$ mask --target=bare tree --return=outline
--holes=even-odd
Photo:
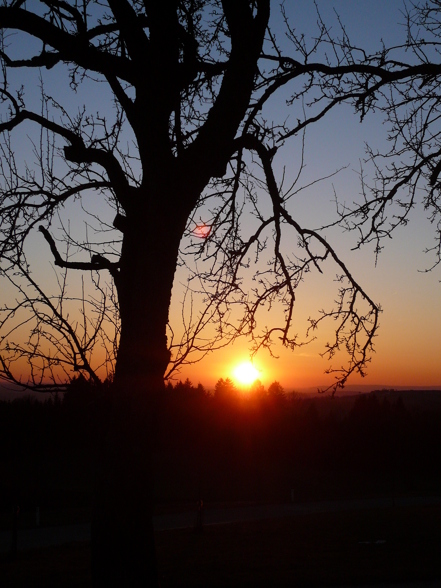
[[[311,123],[324,117],[334,106],[344,103],[351,103],[362,122],[368,113],[374,112],[383,118],[387,129],[387,138],[391,148],[381,153],[375,145],[367,146],[365,163],[368,174],[361,168],[362,200],[338,205],[338,218],[327,226],[341,225],[345,230],[358,232],[357,248],[369,243],[374,243],[377,256],[381,252],[385,237],[390,238],[395,229],[408,224],[411,210],[416,206],[423,206],[434,226],[435,245],[427,250],[435,256],[429,270],[440,264],[441,259],[440,188],[439,175],[441,171],[440,116],[441,97],[439,91],[441,40],[441,2],[437,0],[427,0],[420,2],[409,2],[403,5],[402,19],[406,32],[403,44],[387,47],[383,44],[377,52],[368,55],[365,49],[353,43],[343,23],[340,20],[340,35],[332,35],[319,15],[321,38],[327,57],[320,63],[306,62],[309,66],[307,90],[311,98],[308,104],[314,110],[284,137],[295,134]],[[274,57],[288,69],[297,70],[305,65],[288,56]]]
[[[309,46],[284,17],[291,46],[287,56],[268,27],[271,0],[173,0],[161,2],[135,0],[81,1],[46,0],[29,4],[22,0],[13,0],[0,6],[2,77],[1,242],[1,275],[19,294],[2,311],[1,377],[46,389],[61,384],[78,372],[97,382],[102,365],[113,377],[108,428],[101,450],[92,545],[95,585],[143,585],[156,576],[150,508],[148,455],[154,424],[155,405],[170,365],[180,366],[194,349],[202,354],[241,335],[253,336],[256,348],[269,347],[275,336],[292,349],[300,343],[293,326],[296,289],[312,271],[322,272],[325,262],[336,268],[340,288],[335,306],[310,321],[311,331],[327,318],[336,319],[335,337],[325,351],[331,358],[341,349],[347,350],[348,364],[337,368],[336,386],[342,386],[352,372],[364,373],[378,325],[379,309],[329,243],[323,231],[302,226],[290,211],[289,202],[299,188],[298,178],[291,185],[275,175],[273,165],[280,149],[341,102],[353,100],[362,117],[368,108],[380,108],[391,118],[396,134],[415,155],[414,161],[393,167],[391,177],[380,171],[383,188],[352,209],[342,208],[336,221],[361,230],[361,243],[388,234],[394,225],[405,223],[408,203],[397,202],[402,211],[385,230],[386,208],[404,184],[414,188],[424,169],[430,169],[431,205],[438,185],[439,151],[431,117],[436,121],[436,109],[411,93],[420,87],[434,95],[439,66],[425,59],[425,43],[410,36],[404,48],[412,48],[417,65],[391,59],[389,49],[371,57],[351,45],[343,29],[342,40],[333,40],[320,20],[317,38]],[[176,267],[184,263],[190,270],[187,300],[201,291],[206,301],[203,310],[186,317],[183,339],[166,341],[170,302]],[[295,124],[266,121],[265,109],[282,88],[291,85]],[[33,276],[36,238],[43,240],[55,270],[51,295]],[[283,322],[259,333],[256,329],[260,309],[278,303],[285,309]],[[401,92],[403,83],[407,89],[402,103],[417,104],[413,118],[397,117],[401,102],[387,97],[387,87]],[[432,20],[439,14],[421,8],[417,25],[439,34]],[[26,71],[42,95],[38,106],[26,87]],[[243,274],[258,257],[266,263],[255,268],[252,289]],[[205,342],[202,331],[210,320],[217,324],[217,335]],[[18,141],[28,132],[33,145],[26,158]],[[86,215],[86,231],[75,226],[75,208]],[[86,272],[82,282],[71,276],[74,271]],[[98,113],[89,106],[99,93]],[[311,109],[304,114],[301,104],[309,100]],[[329,60],[321,50],[330,47]],[[253,222],[243,223],[244,212]]]

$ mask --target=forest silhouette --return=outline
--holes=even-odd
[[[295,393],[288,393],[275,381],[267,389],[258,381],[245,393],[237,389],[231,381],[220,379],[213,392],[208,392],[201,384],[194,386],[189,380],[168,385],[159,405],[155,425],[153,461],[155,475],[154,498],[156,504],[173,503],[195,503],[200,494],[205,502],[266,500],[286,502],[367,496],[433,492],[439,487],[441,448],[438,442],[441,423],[441,408],[407,405],[399,394],[382,391],[333,399],[327,396],[306,397]],[[0,501],[6,513],[17,503],[23,512],[39,507],[44,510],[76,506],[90,506],[93,494],[95,462],[98,457],[99,440],[105,433],[109,403],[105,385],[94,386],[79,378],[71,384],[64,395],[54,395],[41,402],[31,397],[0,402],[0,429],[2,481]]]

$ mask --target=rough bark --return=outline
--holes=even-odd
[[[170,192],[166,199],[163,186],[159,195],[150,190],[143,194],[144,206],[126,218],[120,268],[117,282],[122,328],[107,428],[98,456],[96,490],[92,540],[93,580],[95,586],[152,586],[158,584],[152,521],[152,477],[151,458],[155,439],[157,404],[164,387],[164,373],[170,357],[167,345],[166,328],[180,240],[185,224],[185,215],[174,214],[171,218],[160,204],[171,200]]]
[[[92,578],[94,587],[124,586],[137,587],[157,586],[158,581],[152,520],[152,485],[150,459],[151,451],[151,423],[134,419],[133,410],[119,402],[112,406],[110,414],[110,426],[98,452],[98,463],[96,469],[96,479],[94,513],[92,523]]]

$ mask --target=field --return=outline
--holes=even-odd
[[[441,447],[439,440],[441,409],[426,403],[415,407],[406,396],[409,407],[388,392],[338,400],[261,396],[244,399],[217,399],[187,385],[167,390],[162,408],[153,465],[155,503],[161,505],[156,514],[194,507],[199,496],[204,498],[208,523],[210,507],[241,502],[285,503],[293,498],[296,504],[357,499],[384,499],[390,507],[367,510],[298,514],[282,518],[207,526],[198,534],[186,529],[156,532],[161,587],[196,586],[355,586],[404,581],[441,581],[441,506],[398,506],[400,497],[441,496]],[[20,506],[20,529],[35,527],[37,504],[41,526],[63,525],[90,522],[94,475],[100,427],[99,411],[94,415],[88,411],[89,392],[83,396],[70,395],[57,402],[38,403],[28,400],[0,404],[0,472],[0,530],[9,532],[13,505]],[[90,546],[87,542],[19,552],[17,561],[9,562],[4,554],[0,563],[0,587],[90,587]]]
[[[191,528],[157,532],[157,551],[162,588],[182,586],[208,587],[279,586],[318,586],[363,585],[384,582],[441,580],[441,506],[419,506],[298,515],[281,519],[208,526],[200,533],[194,533]],[[11,563],[3,557],[0,570],[3,587],[90,587],[90,547],[88,543],[73,543],[57,547],[20,553],[17,562]]]

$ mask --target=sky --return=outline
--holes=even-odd
[[[347,385],[363,384],[375,386],[441,386],[441,354],[440,271],[424,272],[433,262],[423,251],[432,245],[434,232],[422,208],[414,210],[409,226],[396,231],[376,263],[372,248],[354,252],[355,236],[333,231],[330,237],[335,248],[373,300],[381,305],[380,328],[375,343],[375,351],[364,379],[353,377]],[[359,176],[360,162],[365,156],[365,142],[380,148],[386,145],[386,129],[381,118],[369,115],[362,124],[348,105],[335,111],[308,130],[305,146],[305,167],[300,184],[307,185],[317,178],[332,175],[337,169],[345,168],[329,179],[300,192],[292,202],[292,212],[297,220],[312,228],[335,217],[334,194],[341,201],[352,201],[358,199],[361,191]],[[401,0],[317,0],[324,21],[338,29],[336,11],[340,16],[351,38],[368,50],[378,49],[382,38],[386,45],[399,43],[404,37]],[[332,324],[318,332],[316,340],[291,352],[276,344],[272,350],[277,359],[264,350],[252,359],[265,386],[277,379],[288,391],[327,386],[332,383],[334,377],[323,374],[330,364],[319,355],[332,334]],[[250,342],[242,339],[227,347],[212,353],[199,362],[183,368],[175,377],[212,388],[219,378],[231,377],[238,364],[250,358]],[[317,316],[317,310],[331,305],[335,293],[334,270],[330,268],[323,276],[311,276],[297,291],[296,330],[304,339],[308,316]],[[314,3],[308,0],[284,3],[293,27],[307,38],[316,34],[316,18]],[[285,172],[287,180],[297,174],[300,158],[299,140],[292,140],[273,161],[278,178]],[[41,281],[56,284],[56,279],[48,255],[46,243],[37,236],[33,240],[30,254]],[[187,276],[180,270],[176,274],[175,285],[170,314],[171,324],[179,331],[182,291]],[[84,99],[91,110],[102,110],[106,98],[105,91],[90,90],[86,85],[75,98]],[[63,101],[71,99],[61,74],[55,68],[48,76],[49,89]],[[267,113],[268,117],[281,118],[284,106],[284,97],[272,103]],[[273,3],[272,24],[283,43],[278,4]],[[82,223],[73,205],[67,212],[73,230]],[[270,326],[280,313],[280,309],[274,308],[264,316],[264,323]],[[87,205],[100,216],[104,211],[92,200]],[[77,292],[80,287],[78,280],[71,279],[70,284]],[[16,152],[25,157],[27,147],[20,145]],[[38,103],[38,91],[27,99]],[[113,212],[109,211],[107,220],[111,223]],[[296,110],[290,115],[301,118]]]
[[[440,278],[439,269],[429,273],[423,271],[431,266],[431,257],[423,251],[432,245],[434,231],[421,208],[414,211],[409,225],[396,231],[376,263],[372,249],[353,252],[354,235],[333,235],[333,243],[373,300],[381,305],[380,328],[375,343],[375,352],[368,367],[366,377],[352,376],[347,386],[362,384],[369,386],[441,386],[441,347]],[[360,162],[365,156],[365,142],[379,148],[386,145],[386,131],[381,117],[369,116],[362,124],[348,106],[332,112],[327,118],[309,129],[306,140],[306,176],[303,182],[332,173],[343,166],[348,166],[334,178],[308,191],[295,205],[296,217],[313,226],[335,214],[333,199],[334,189],[340,201],[356,200],[361,191],[359,178]],[[388,46],[402,42],[404,32],[401,0],[324,0],[317,3],[324,20],[338,30],[334,9],[338,13],[350,36],[357,44],[372,50],[379,48],[382,39]],[[330,332],[318,332],[318,340],[293,352],[275,344],[273,351],[277,360],[264,350],[252,359],[265,385],[277,379],[288,390],[329,386],[334,377],[323,374],[330,364],[320,354]],[[219,377],[234,377],[234,366],[250,357],[248,342],[238,340],[232,347],[216,352],[198,364],[185,368],[179,376],[212,386]],[[297,293],[299,308],[299,336],[305,333],[305,318],[330,301],[325,292],[332,289],[333,273],[329,273],[320,280],[303,284]],[[313,3],[308,0],[285,4],[297,31],[313,32],[316,18]],[[294,144],[284,152],[286,160],[280,163],[295,173],[299,147]],[[277,15],[273,11],[274,27],[278,27]]]

